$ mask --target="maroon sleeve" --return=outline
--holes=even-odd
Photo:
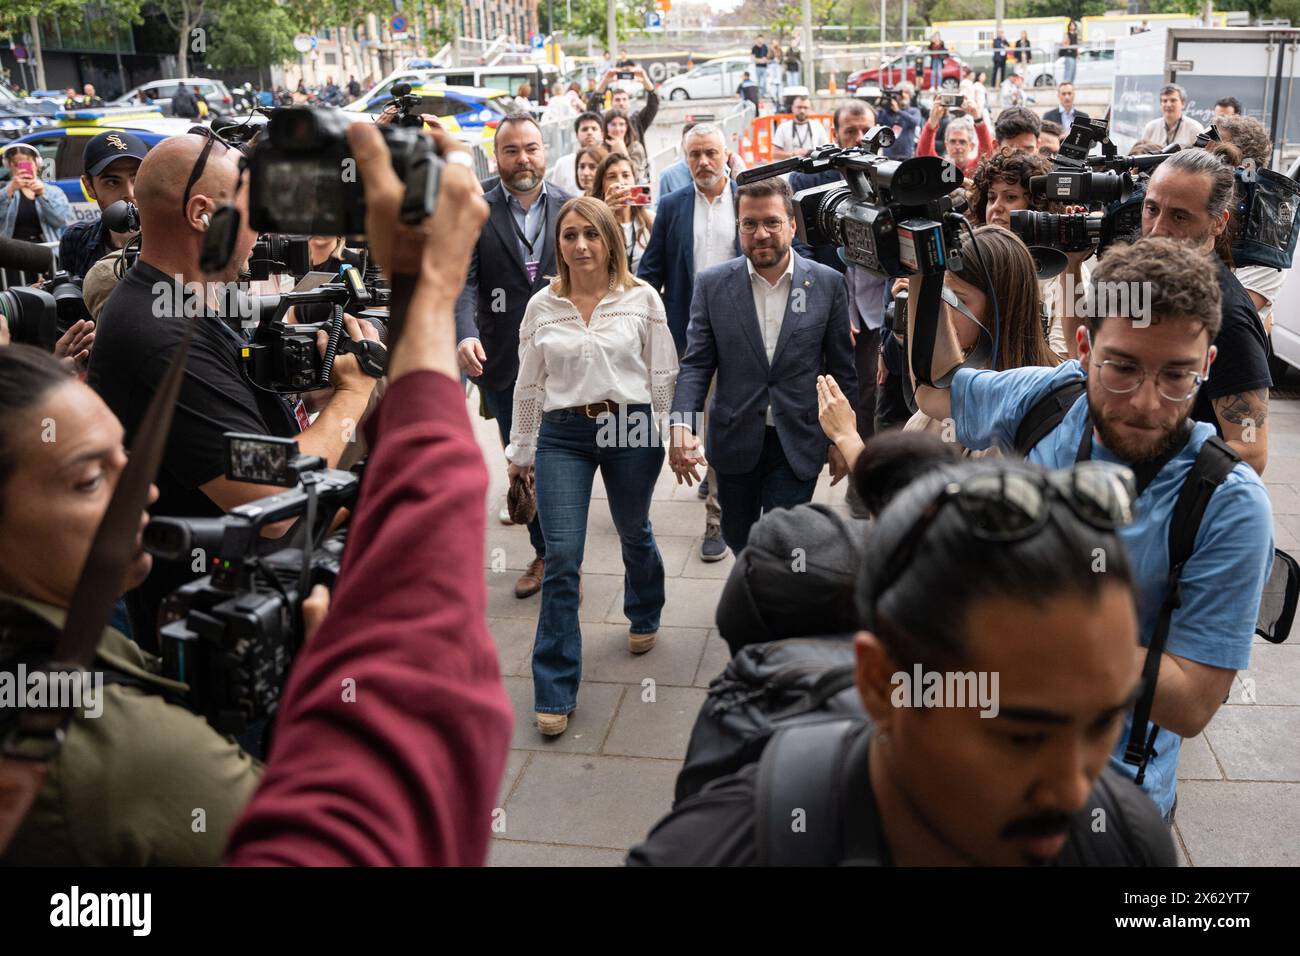
[[[299,656],[284,694],[265,778],[234,829],[225,861],[234,865],[481,865],[485,860],[496,793],[509,748],[513,717],[486,622],[486,592],[483,569],[487,472],[469,423],[463,393],[454,380],[432,371],[407,374],[391,384],[368,428],[371,452],[328,618]]]
[[[923,126],[917,144],[915,152],[915,156],[937,156],[934,144],[937,131],[926,122]]]

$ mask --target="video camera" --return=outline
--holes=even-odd
[[[952,162],[936,157],[916,157],[904,160],[888,159],[877,154],[895,141],[892,128],[877,126],[855,147],[845,149],[831,145],[816,148],[807,157],[794,157],[742,172],[736,179],[741,185],[789,172],[820,173],[830,169],[839,170],[845,181],[802,190],[794,198],[799,239],[810,245],[842,245],[846,260],[883,277],[941,273],[945,268],[948,248],[957,241],[964,201],[950,194],[962,184],[962,174]]]
[[[200,554],[210,573],[185,585],[164,600],[160,614],[160,637],[164,675],[190,685],[188,705],[221,733],[241,734],[251,723],[274,715],[292,661],[304,640],[300,603],[317,583],[333,586],[338,574],[347,532],[327,534],[340,509],[354,507],[359,490],[361,464],[349,472],[326,468],[323,458],[300,455],[295,440],[226,432],[227,479],[277,485],[290,489],[238,507],[220,518],[153,517],[143,533],[144,548],[158,560],[188,563]],[[293,518],[302,519],[285,539],[263,539],[260,532],[267,525]]]
[[[248,264],[248,278],[253,281],[264,280],[273,275],[289,274],[299,279],[311,270],[311,253],[308,236],[290,236],[271,233],[260,236],[251,251]]]
[[[90,318],[84,299],[80,282],[65,271],[55,269],[53,251],[45,245],[0,237],[0,267],[22,271],[26,277],[41,279],[41,286],[14,286],[0,292],[0,316],[7,324],[12,341],[37,346],[51,352],[59,338],[77,321]]]
[[[364,185],[345,135],[349,123],[338,109],[326,107],[284,107],[271,112],[264,135],[258,138],[245,160],[249,173],[249,226],[261,233],[365,236]],[[417,224],[434,213],[444,160],[435,152],[433,142],[414,127],[382,124],[379,129],[388,147],[394,171],[407,187],[399,214],[403,223]],[[213,241],[216,247],[232,250],[237,229],[227,223]],[[209,261],[220,260],[215,247]],[[221,261],[229,262],[229,250]]]
[[[388,290],[365,283],[360,272],[349,264],[340,269],[340,281],[325,283],[309,290],[250,297],[254,312],[260,319],[250,342],[240,348],[241,363],[247,380],[257,388],[283,393],[297,393],[329,387],[333,363],[339,352],[356,354],[363,371],[374,377],[381,377],[386,370],[387,350],[380,343],[368,340],[354,341],[344,330],[343,313],[364,314],[367,309],[388,304]],[[290,306],[323,303],[333,305],[333,317],[322,322],[286,322],[285,317]],[[317,333],[322,330],[329,336],[325,354],[321,355],[316,346]]]
[[[1175,144],[1158,153],[1139,156],[1118,156],[1116,147],[1109,139],[1109,125],[1105,119],[1076,119],[1054,160],[1051,174],[1030,177],[1030,191],[1035,198],[1070,205],[1102,206],[1104,215],[1098,217],[1089,213],[1056,213],[1020,209],[1011,213],[1010,227],[1029,247],[1046,247],[1069,253],[1094,248],[1099,256],[1114,242],[1131,243],[1140,237],[1142,196],[1151,171],[1181,147]],[[1220,137],[1213,125],[1198,137],[1194,146],[1203,148]],[[1100,156],[1089,155],[1098,143],[1103,148]]]
[[[423,128],[423,120],[419,114],[412,115],[412,111],[418,108],[421,98],[412,94],[412,86],[408,83],[398,83],[392,88],[393,102],[398,106],[394,124],[400,127],[408,127],[418,129]]]

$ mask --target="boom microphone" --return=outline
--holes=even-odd
[[[53,272],[53,250],[45,245],[7,238],[0,238],[0,268],[15,269],[28,274],[47,273]]]

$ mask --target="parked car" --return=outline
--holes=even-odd
[[[95,221],[101,213],[96,202],[85,194],[81,181],[84,169],[83,152],[90,138],[106,130],[129,131],[151,146],[172,135],[183,133],[191,125],[189,121],[165,119],[155,110],[152,114],[109,108],[92,108],[57,114],[59,125],[41,129],[18,138],[16,142],[31,143],[44,158],[41,173],[42,179],[59,187],[65,194],[71,204],[76,221]],[[7,180],[9,173],[7,167],[0,167],[0,182]],[[156,116],[158,121],[149,121],[148,115]]]
[[[922,51],[915,54],[907,54],[886,60],[881,67],[865,69],[851,75],[846,82],[847,91],[853,94],[859,86],[892,87],[904,81],[912,82],[918,89],[931,89],[931,67],[929,54]],[[964,62],[957,57],[949,55],[945,58],[941,71],[941,86],[945,89],[956,89],[960,83]],[[919,61],[922,66],[919,80],[917,66]]]
[[[1030,51],[1031,59],[1029,63],[1008,63],[1008,70],[1020,67],[1025,78],[1026,85],[1042,87],[1054,85],[1053,71],[1048,50],[1032,47]],[[964,63],[972,68],[976,75],[982,72],[991,80],[993,59],[991,48],[982,50],[962,56]]]
[[[167,79],[148,82],[136,87],[114,101],[109,105],[139,105],[146,102],[158,106],[165,116],[173,116],[171,101],[182,79]],[[185,78],[183,82],[202,97],[213,110],[228,112],[233,108],[234,100],[231,92],[222,81],[200,78]]]
[[[677,101],[692,99],[734,98],[743,73],[750,72],[751,79],[755,79],[753,61],[746,57],[726,57],[705,62],[662,83],[658,91],[661,98]]]
[[[51,124],[52,113],[42,107],[39,100],[18,97],[7,88],[0,87],[0,143],[6,143],[37,129]]]

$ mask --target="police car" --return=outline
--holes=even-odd
[[[459,138],[474,142],[491,135],[497,123],[508,111],[502,101],[510,94],[495,89],[439,84],[412,84],[411,95],[419,97],[421,101],[414,113],[434,115],[448,132],[459,134]],[[374,115],[380,114],[394,99],[389,92],[372,97],[359,111]]]
[[[19,137],[13,142],[28,143],[37,149],[43,158],[41,178],[58,186],[66,195],[72,207],[76,221],[93,221],[99,219],[100,211],[98,205],[86,195],[80,180],[84,167],[83,154],[87,141],[104,130],[124,130],[135,134],[151,147],[171,135],[183,134],[194,125],[194,121],[164,118],[157,107],[139,106],[120,108],[108,107],[79,109],[54,113],[52,125]]]

